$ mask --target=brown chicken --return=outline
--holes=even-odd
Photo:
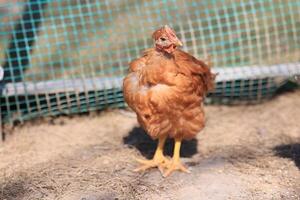
[[[183,45],[177,37],[174,31],[166,25],[153,33],[152,37],[155,43],[155,47],[149,49],[144,52],[143,56],[131,62],[129,70],[130,72],[125,78],[123,84],[123,89],[125,100],[131,109],[136,112],[138,121],[141,125],[153,139],[158,139],[158,145],[154,156],[152,160],[137,160],[143,165],[135,170],[138,171],[143,171],[149,168],[158,167],[163,176],[167,176],[176,170],[189,172],[187,168],[180,162],[180,148],[182,139],[191,139],[203,128],[205,123],[203,105],[204,96],[214,88],[214,80],[215,76],[210,70],[210,66],[203,61],[199,60],[185,52],[176,48]],[[164,143],[168,137],[174,138],[175,142],[174,151],[172,160],[168,160],[163,153]]]

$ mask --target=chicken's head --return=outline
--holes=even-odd
[[[174,30],[169,27],[170,26],[165,25],[165,26],[157,30],[153,33],[152,37],[154,40],[156,49],[160,50],[170,54],[179,46],[182,46],[182,42],[180,41],[176,35]]]

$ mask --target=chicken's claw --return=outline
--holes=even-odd
[[[163,177],[166,177],[170,175],[173,171],[177,171],[178,170],[186,173],[190,173],[190,172],[181,162],[177,161],[172,161],[164,168],[168,169],[163,173]]]
[[[133,170],[136,172],[143,171],[144,171],[150,168],[155,168],[156,166],[163,175],[163,170],[164,170],[170,161],[167,158],[163,157],[158,158],[154,158],[150,160],[136,159],[136,161],[142,164],[141,166]]]

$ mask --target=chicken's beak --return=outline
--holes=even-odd
[[[175,44],[176,46],[180,46],[180,47],[184,45],[182,43],[177,37],[177,40]]]
[[[179,39],[176,45],[181,47],[182,46],[184,45],[182,43]]]

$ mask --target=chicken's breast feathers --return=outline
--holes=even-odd
[[[203,97],[207,92],[213,88],[214,80],[214,76],[211,72],[209,66],[205,63],[180,50],[176,50],[172,56],[167,55],[154,49],[148,49],[141,58],[134,60],[130,65],[130,73],[124,80],[123,88],[125,100],[132,109],[137,113],[138,121],[147,131],[151,137],[155,138],[163,134],[167,134],[171,137],[181,136],[187,139],[191,138],[204,127],[204,114],[202,106]]]

